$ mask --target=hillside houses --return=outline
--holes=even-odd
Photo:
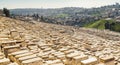
[[[120,22],[120,16],[119,16],[115,18],[117,22]]]

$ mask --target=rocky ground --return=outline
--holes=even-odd
[[[86,29],[87,28],[77,28],[69,26],[63,26],[59,25],[51,24],[46,23],[38,22],[33,23],[16,20],[4,17],[0,17],[0,43],[1,47],[0,52],[1,50],[0,57],[0,65],[43,65],[86,65],[120,65],[120,33],[110,31],[106,30]],[[20,60],[23,59],[25,60]],[[36,61],[33,60],[35,59]]]

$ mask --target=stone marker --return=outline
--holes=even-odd
[[[100,61],[104,63],[106,64],[104,65],[115,65],[115,58],[112,56],[106,56],[101,58],[100,57]]]
[[[43,65],[42,59],[38,57],[39,58],[34,58],[22,61],[21,65]]]
[[[73,63],[72,62],[73,57],[79,56],[81,54],[77,53],[73,53],[66,55],[66,59],[67,59],[66,63],[69,64]]]
[[[19,65],[15,62],[13,63],[7,64],[10,65]]]
[[[0,65],[6,65],[10,63],[10,60],[7,58],[3,58],[5,59],[0,59]]]
[[[88,56],[82,54],[82,55],[74,57],[73,57],[72,61],[72,65],[81,65],[81,61],[88,59]]]
[[[16,62],[16,60],[15,56],[18,55],[30,52],[27,50],[20,50],[22,51],[17,51],[10,54],[9,53],[9,57],[11,60]]]
[[[91,58],[90,58],[86,60],[81,61],[81,65],[94,65],[98,63],[97,60],[97,58],[93,57]]]
[[[19,63],[23,62],[22,61],[34,58],[37,58],[36,54],[32,55],[31,55],[23,57],[18,58]]]
[[[98,65],[107,65],[103,63],[98,63],[100,64],[95,64]]]

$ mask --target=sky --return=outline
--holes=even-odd
[[[9,9],[22,8],[56,8],[71,7],[80,7],[87,8],[98,7],[108,5],[115,4],[116,2],[120,3],[120,0],[0,0],[0,9],[1,9],[5,7]]]

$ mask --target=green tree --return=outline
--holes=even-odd
[[[8,9],[7,8],[3,8],[3,13],[4,13],[6,17],[10,17],[10,13]]]
[[[43,16],[40,17],[41,21],[45,21]]]

